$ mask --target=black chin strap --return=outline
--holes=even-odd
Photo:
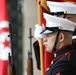
[[[57,45],[60,32],[60,29],[59,29],[56,37],[53,49],[53,53],[54,52],[56,51],[56,45]]]

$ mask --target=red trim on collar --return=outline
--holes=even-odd
[[[40,43],[37,41],[36,41],[34,45],[35,46]]]
[[[59,71],[58,73],[54,74],[57,75],[61,75]]]
[[[70,60],[70,53],[68,51],[67,55],[68,53],[68,60]]]
[[[51,53],[53,54],[57,52],[57,51],[61,50],[66,47],[68,46],[72,46],[72,44],[67,44],[69,45],[66,45],[62,47],[59,49],[58,49],[54,52]]]
[[[76,38],[72,40],[74,41],[75,44],[76,42]]]
[[[64,55],[70,53],[70,52],[74,52],[74,50],[71,50],[59,56],[58,57],[53,59],[53,60],[57,60],[59,57],[60,59],[61,60]],[[70,56],[68,56],[68,61],[70,58]],[[60,57],[61,57],[62,58],[60,58]]]

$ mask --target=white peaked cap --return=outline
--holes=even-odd
[[[68,2],[59,2],[47,1],[47,4],[50,9],[51,12],[56,12],[67,11],[67,14],[76,14],[76,4],[75,4]]]
[[[50,28],[61,27],[61,30],[74,31],[74,26],[76,26],[76,23],[73,22],[68,20],[69,19],[66,19],[54,16],[50,15],[46,13],[43,13],[44,17],[46,20],[46,29],[47,27]],[[42,34],[46,34],[54,32],[50,29],[51,30],[45,29],[42,33]]]

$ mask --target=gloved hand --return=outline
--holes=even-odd
[[[43,34],[39,34],[45,29],[43,26],[39,26],[37,23],[35,26],[34,37],[39,41],[40,38],[44,38],[44,35]]]

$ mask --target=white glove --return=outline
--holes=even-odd
[[[39,41],[40,38],[44,38],[44,35],[43,34],[39,34],[45,29],[43,26],[39,26],[37,23],[35,26],[34,37]]]

